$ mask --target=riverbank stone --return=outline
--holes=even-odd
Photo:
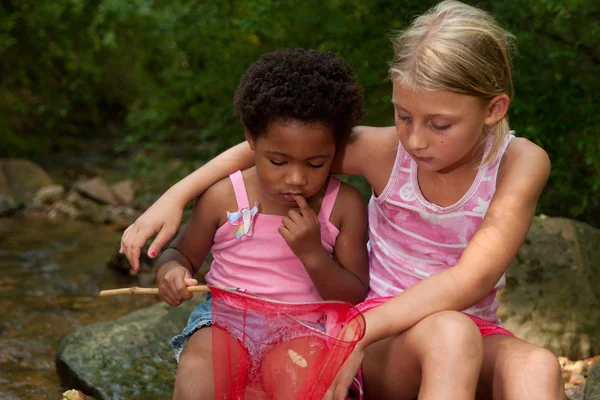
[[[133,312],[115,320],[92,324],[75,330],[62,340],[56,356],[56,368],[65,387],[77,389],[99,400],[171,399],[176,369],[176,362],[169,342],[172,337],[180,333],[186,325],[188,317],[195,306],[204,299],[204,295],[196,295],[195,299],[185,302],[180,307],[171,307],[163,303],[158,304]]]

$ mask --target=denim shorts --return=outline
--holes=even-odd
[[[182,333],[172,338],[171,344],[175,356],[178,362],[184,346],[188,339],[198,330],[204,327],[208,327],[212,325],[212,298],[211,293],[207,293],[205,302],[201,303],[194,309],[189,318],[187,325],[182,332]]]
[[[245,314],[230,313],[226,310],[221,310],[223,314],[219,315],[220,320],[228,320],[228,333],[240,342],[250,354],[254,360],[258,360],[262,351],[275,345],[284,337],[291,339],[309,334],[313,330],[325,332],[323,323],[303,321],[304,329],[299,329],[298,325],[285,326],[285,322],[275,324],[277,333],[273,332],[273,323],[266,320],[264,316],[254,313],[249,315]],[[205,302],[198,305],[191,314],[187,324],[182,333],[172,338],[171,343],[177,362],[188,339],[199,329],[212,326],[213,322],[213,305],[211,293],[207,293]]]

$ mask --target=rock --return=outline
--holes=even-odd
[[[88,398],[81,392],[73,389],[63,392],[62,397],[63,400],[87,400]]]
[[[135,199],[135,195],[136,193],[132,179],[125,179],[127,180],[120,181],[110,186],[120,203],[126,205],[130,205]]]
[[[91,203],[96,204],[91,201],[91,200],[84,198],[76,191],[72,191],[66,196],[65,200],[68,204],[72,205],[79,209],[84,209],[87,205]]]
[[[505,289],[499,292],[500,308],[498,314],[503,321],[506,328],[514,332],[517,337],[546,348],[558,355],[562,355],[572,359],[584,359],[600,353],[600,265],[598,261],[600,257],[600,231],[587,224],[563,218],[534,218],[525,242],[507,273],[507,284]]]
[[[593,366],[600,358],[600,355],[583,360],[572,361],[565,357],[557,357],[561,366],[562,376],[565,383],[565,389],[571,390],[583,384],[588,376]],[[583,396],[583,391],[580,392]]]
[[[101,203],[118,206],[119,202],[109,186],[102,177],[96,177],[91,179],[79,181],[75,183],[74,188],[83,195]]]
[[[61,185],[51,185],[39,189],[33,197],[32,202],[31,202],[33,206],[38,207],[51,204],[59,200],[64,196],[65,192],[65,188]]]
[[[78,219],[80,216],[80,212],[78,209],[62,200],[60,200],[53,203],[47,213],[49,219],[52,219],[50,220],[66,217],[70,219]]]
[[[81,211],[80,218],[81,220],[93,223],[93,224],[100,225],[106,224],[110,222],[110,217],[108,209],[109,206],[102,206],[92,202],[90,202],[91,204]]]
[[[4,159],[0,161],[0,194],[10,198],[16,203],[23,203],[32,196],[40,189],[46,186],[52,185],[55,183],[42,168],[30,161],[22,159]]]
[[[6,177],[2,169],[0,167],[0,197],[4,196],[12,198],[13,195],[12,190]]]
[[[600,355],[583,360],[578,360],[572,361],[564,357],[557,357],[561,366],[562,377],[564,382],[566,396],[568,400],[584,400],[584,396],[586,384],[586,379],[589,375],[591,370],[594,365],[600,358]]]
[[[61,180],[67,182],[69,187],[70,186],[77,181],[90,179],[97,176],[104,176],[103,170],[91,164],[86,162],[87,163],[70,165],[60,170],[58,174]]]
[[[97,400],[144,399],[171,399],[176,369],[176,364],[169,342],[172,336],[179,334],[184,327],[191,312],[199,301],[191,300],[178,307],[171,307],[162,303],[131,313],[116,320],[92,324],[75,330],[62,340],[56,356],[56,368],[65,387],[72,387],[94,396]],[[203,299],[203,295],[196,298]]]
[[[573,387],[565,390],[565,394],[567,398],[567,400],[584,400],[585,382],[584,382],[578,386]]]
[[[96,224],[104,224],[104,220],[102,215],[102,207],[93,201],[84,198],[80,198],[80,200],[75,203],[71,203],[76,207],[79,212],[79,219]],[[69,203],[69,199],[67,197],[66,202]]]
[[[14,211],[20,208],[21,205],[14,200],[11,196],[0,194],[0,216],[2,216],[10,214]]]
[[[598,360],[592,368],[590,373],[588,376],[585,386],[585,400],[600,400],[600,363]]]
[[[115,251],[110,259],[106,264],[108,268],[116,271],[123,275],[131,276],[132,275],[137,275],[140,273],[153,273],[154,271],[153,266],[154,260],[148,257],[147,253],[148,247],[144,246],[140,252],[140,267],[138,271],[133,271],[129,262],[124,254],[120,254],[118,250]]]
[[[132,208],[131,207],[123,206],[114,207],[112,206],[107,206],[106,209],[107,214],[107,218],[106,223],[112,225],[114,229],[120,230],[124,230],[130,225],[139,217],[140,213]]]

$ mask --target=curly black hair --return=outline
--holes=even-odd
[[[241,79],[234,96],[234,105],[237,110],[236,116],[254,138],[262,134],[270,123],[279,120],[296,120],[306,122],[320,122],[332,127],[336,142],[340,143],[347,139],[353,127],[358,123],[365,113],[361,87],[357,82],[353,70],[345,60],[335,56],[332,52],[301,49],[283,49],[265,54],[258,60],[250,65]]]

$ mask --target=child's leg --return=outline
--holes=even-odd
[[[187,341],[180,356],[177,369],[173,399],[179,400],[214,399],[214,393],[213,371],[212,356],[212,328],[206,327],[195,332]]]
[[[556,356],[549,351],[511,336],[499,335],[493,335],[484,338],[484,358],[476,398],[484,400],[550,400],[565,399],[564,385],[561,375],[560,367]]]
[[[474,398],[483,355],[483,342],[479,330],[470,318],[460,312],[444,311],[429,316],[401,335],[372,344],[366,350],[363,366],[366,400],[401,399],[412,399],[418,396],[419,400],[440,400],[447,399],[458,400]]]
[[[305,336],[283,341],[267,352],[261,366],[261,373],[264,387],[269,399],[306,398],[308,393],[319,389],[315,387],[322,385],[319,381],[318,368],[326,358],[329,350],[326,341],[317,337]],[[323,371],[325,375],[328,373]]]

